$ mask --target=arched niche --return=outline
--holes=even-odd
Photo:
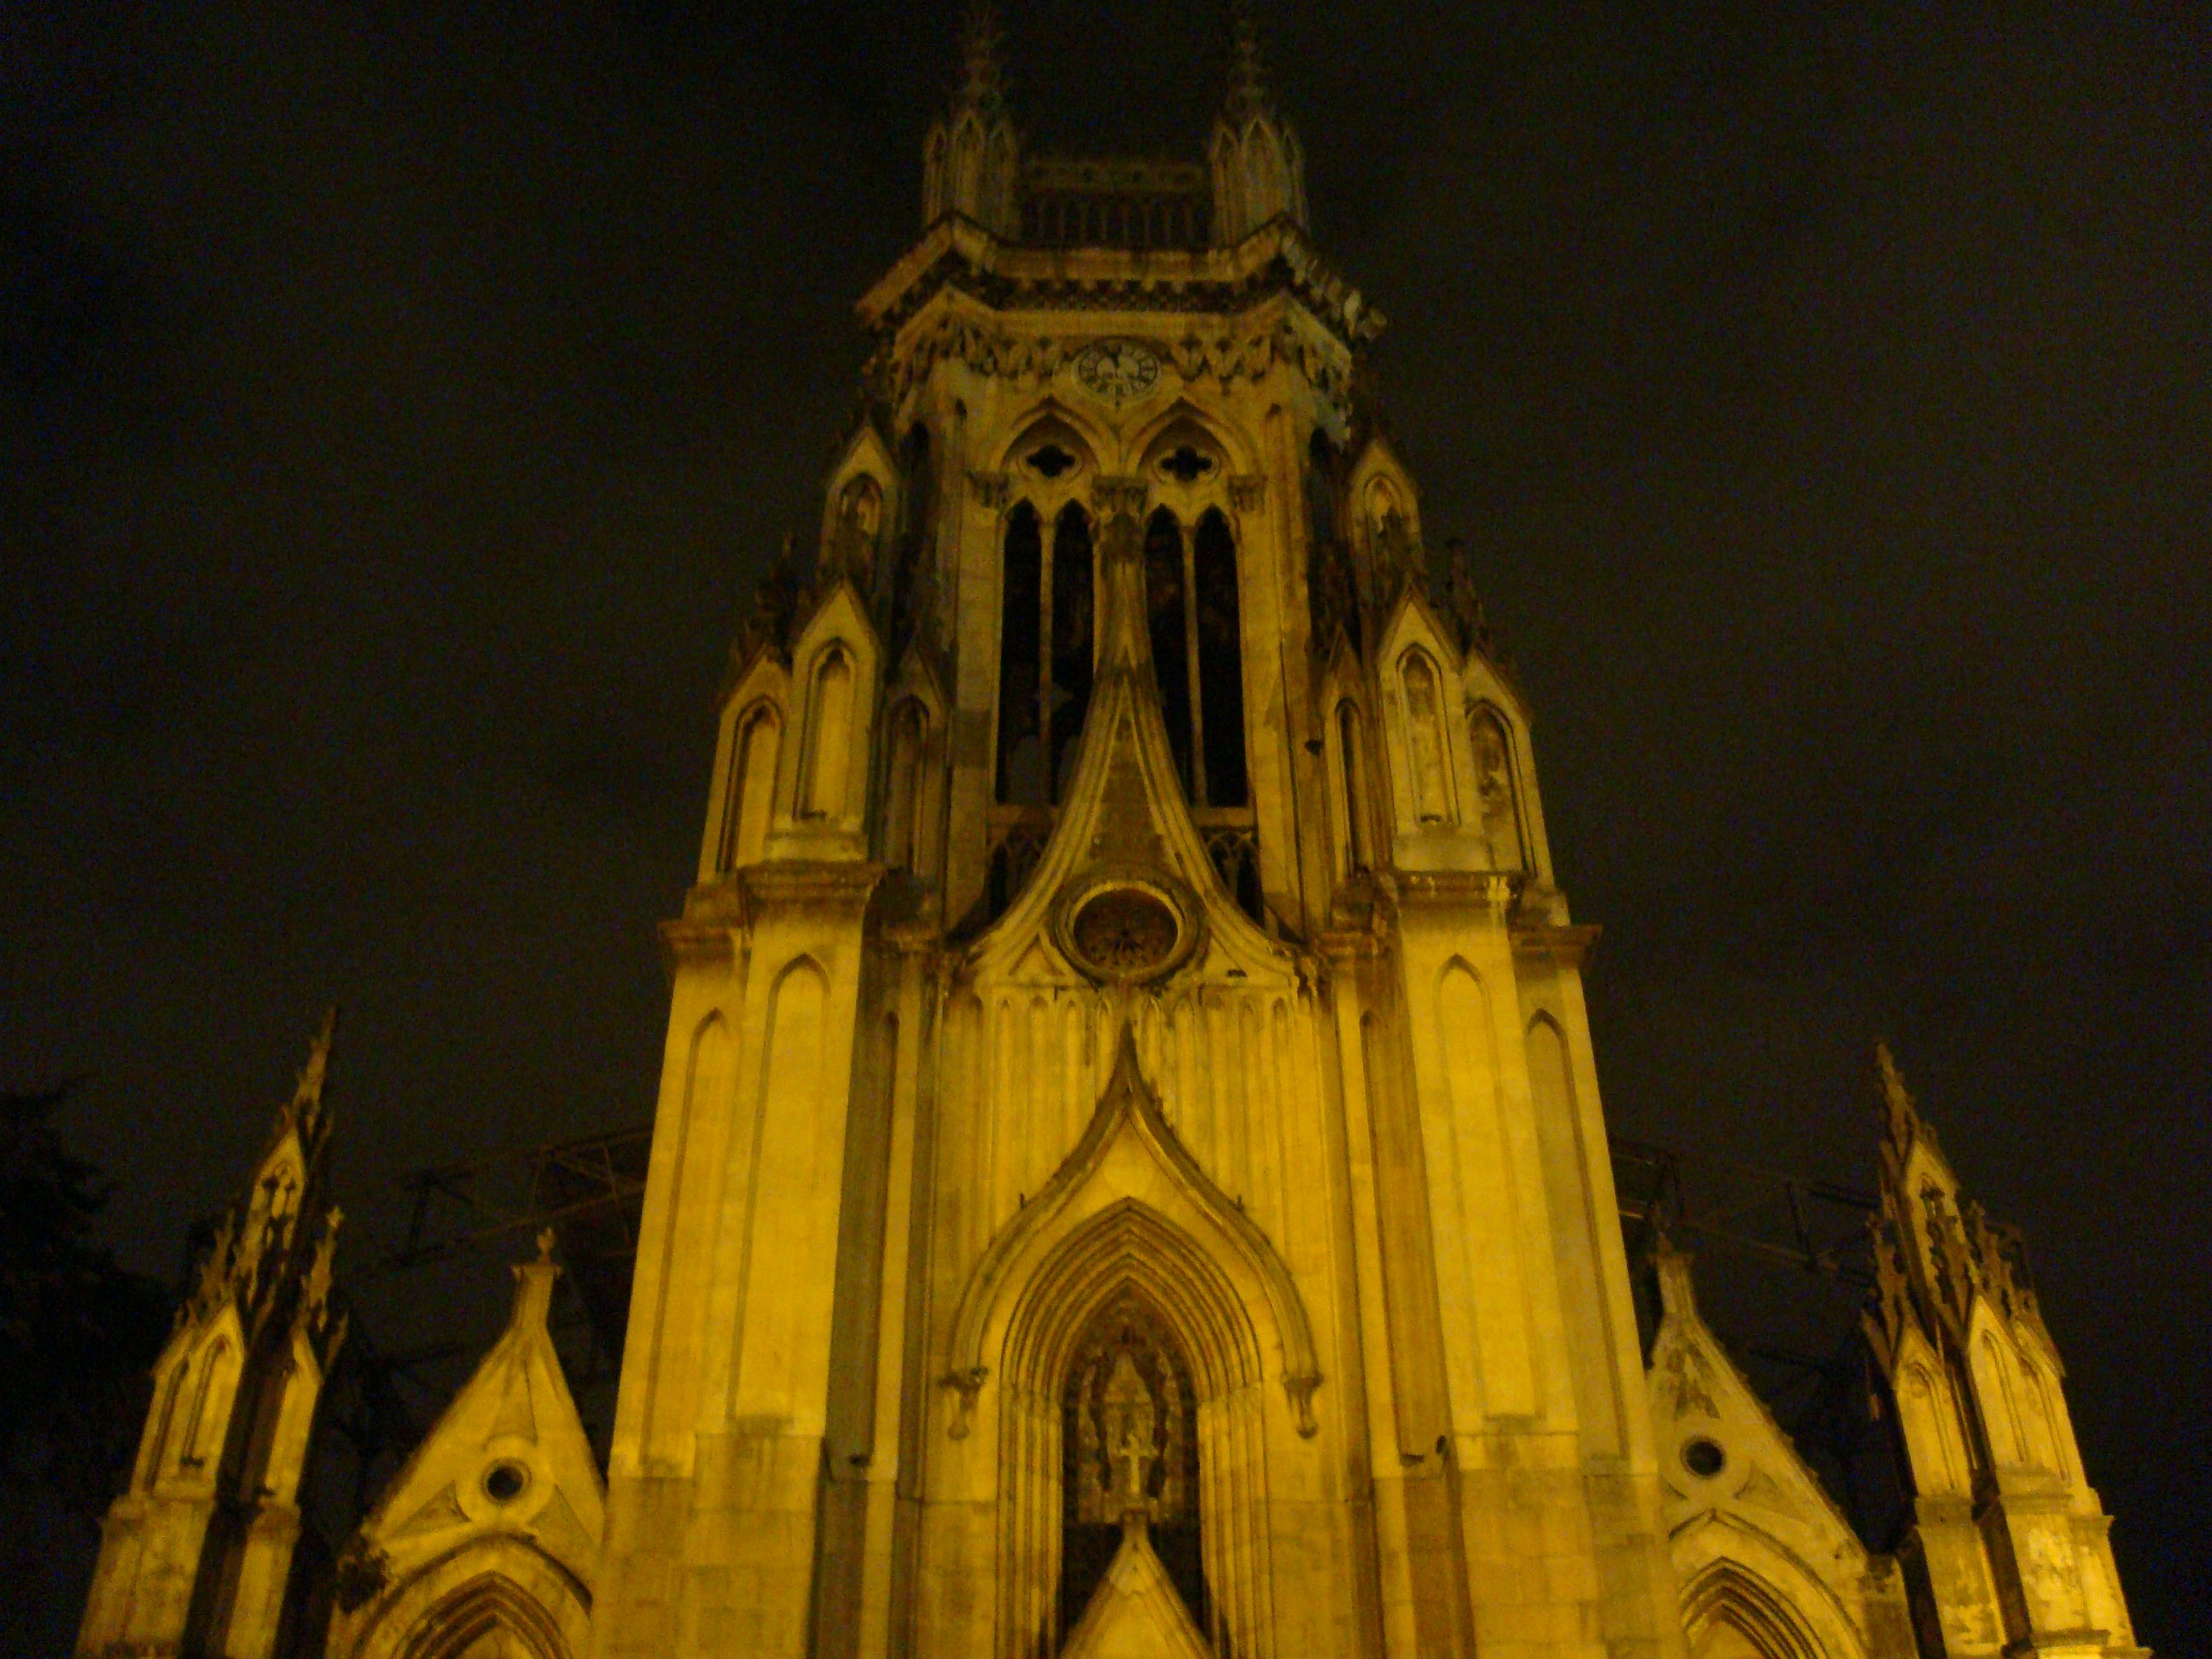
[[[808,698],[806,736],[799,809],[802,817],[836,822],[848,815],[856,728],[857,678],[851,652],[835,645],[821,653],[814,664]]]
[[[662,1220],[644,1235],[659,1240],[658,1254],[641,1255],[636,1267],[629,1344],[639,1395],[635,1453],[640,1467],[659,1474],[687,1469],[691,1453],[698,1354],[696,1328],[687,1328],[676,1315],[678,1262],[710,1249],[714,1193],[719,1173],[712,1161],[720,1127],[729,1116],[737,1083],[737,1045],[726,1017],[718,1010],[704,1014],[690,1032],[679,1114],[655,1128],[647,1200]]]
[[[1893,1392],[1906,1448],[1913,1490],[1929,1497],[1964,1495],[1969,1489],[1970,1468],[1960,1419],[1952,1390],[1933,1353],[1916,1337],[1911,1338],[1896,1370]]]
[[[1827,1593],[1802,1565],[1756,1534],[1718,1522],[1707,1545],[1732,1552],[1711,1560],[1686,1582],[1682,1592],[1684,1625],[1692,1659],[1864,1659],[1863,1644]],[[1738,1555],[1757,1556],[1765,1571],[1756,1571]],[[1790,1586],[1788,1592],[1778,1587],[1777,1578]]]
[[[717,869],[725,872],[757,862],[763,855],[774,815],[774,799],[784,724],[781,708],[770,698],[761,696],[740,710],[732,729],[730,757],[727,763]]]
[[[1487,702],[1478,702],[1469,709],[1468,722],[1475,805],[1492,868],[1509,871],[1528,870],[1532,863],[1513,729],[1504,712]]]
[[[873,422],[864,422],[853,434],[825,481],[820,537],[824,567],[850,577],[865,589],[871,585],[891,528],[899,522],[904,506],[900,460]]]
[[[1408,813],[1417,828],[1449,828],[1456,819],[1451,750],[1444,720],[1445,684],[1439,662],[1429,650],[1415,645],[1401,653],[1393,665],[1397,716],[1404,733],[1407,765],[1402,793]]]
[[[793,653],[793,702],[799,726],[795,742],[788,737],[780,746],[777,803],[789,807],[775,814],[769,856],[858,855],[863,852],[880,682],[880,644],[852,584],[839,581],[806,623]],[[776,836],[787,829],[795,839],[787,850],[779,850]]]
[[[330,1659],[583,1659],[589,1644],[590,1592],[571,1571],[523,1536],[503,1533],[482,1535],[426,1564],[385,1591],[370,1607],[334,1620]]]
[[[185,1410],[174,1440],[176,1472],[188,1479],[211,1479],[221,1462],[242,1361],[237,1334],[223,1329],[207,1344],[185,1389]]]
[[[1418,498],[1411,477],[1385,441],[1371,437],[1351,466],[1345,495],[1350,520],[1348,533],[1358,583],[1369,604],[1388,604],[1401,590],[1422,545]]]
[[[1197,1626],[1208,1622],[1200,1496],[1203,1487],[1198,1389],[1172,1322],[1133,1284],[1100,1307],[1077,1340],[1060,1392],[1062,1474],[1059,1634],[1063,1641],[1089,1606],[1120,1546],[1124,1516],[1133,1508],[1145,1513],[1150,1540]]]
[[[705,884],[765,856],[768,841],[779,821],[788,819],[792,807],[782,781],[793,736],[790,728],[790,675],[772,653],[761,651],[723,694],[698,877]]]

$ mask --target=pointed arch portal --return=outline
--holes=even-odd
[[[1112,1553],[1100,1528],[1115,1505],[1140,1498],[1164,1565],[1218,1651],[1267,1659],[1274,1653],[1266,1475],[1270,1415],[1285,1434],[1314,1434],[1311,1398],[1319,1381],[1310,1323],[1294,1283],[1266,1236],[1212,1182],[1177,1139],[1139,1071],[1133,1036],[1125,1027],[1114,1072],[1083,1139],[1048,1185],[985,1250],[958,1299],[951,1339],[950,1434],[995,1440],[1000,1481],[1000,1650],[1011,1657],[1051,1651],[1079,1615]]]

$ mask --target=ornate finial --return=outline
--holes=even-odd
[[[1232,7],[1232,40],[1230,72],[1224,109],[1228,119],[1237,124],[1271,112],[1260,52],[1258,25],[1250,0],[1236,0]]]
[[[538,1252],[538,1262],[542,1265],[549,1265],[552,1262],[553,1253],[556,1242],[556,1236],[554,1229],[549,1225],[540,1231],[536,1238],[536,1243]]]
[[[216,1307],[230,1286],[233,1249],[236,1231],[234,1212],[226,1211],[207,1253],[199,1264],[198,1279],[189,1303],[196,1316],[203,1316]]]
[[[295,1109],[319,1107],[325,1079],[338,1012],[337,1006],[333,1004],[327,1007],[318,1031],[311,1042],[307,1060],[297,1075],[293,1105]]]
[[[302,1285],[302,1309],[310,1322],[319,1322],[326,1307],[333,1279],[332,1265],[337,1231],[343,1219],[343,1210],[334,1204],[325,1215],[323,1228]]]
[[[1885,1039],[1877,1039],[1875,1045],[1876,1063],[1883,1096],[1886,1125],[1890,1139],[1901,1152],[1925,1131],[1914,1101]]]
[[[963,106],[993,112],[1004,106],[1004,35],[992,0],[972,0],[963,13],[961,30],[962,82],[957,102]]]

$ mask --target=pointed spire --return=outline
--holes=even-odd
[[[1267,94],[1261,52],[1258,25],[1250,0],[1236,0],[1232,7],[1231,58],[1223,112],[1229,121],[1237,125],[1273,112]]]
[[[994,114],[1004,109],[1004,33],[991,0],[972,0],[963,15],[960,39],[962,79],[955,106]]]
[[[319,1115],[339,1010],[334,1003],[325,1009],[320,1025],[310,1042],[307,1061],[296,1075],[295,1089],[288,1110],[293,1119],[310,1122]]]
[[[975,0],[964,12],[960,35],[961,76],[950,107],[933,125],[925,143],[924,222],[933,226],[947,216],[959,216],[1000,236],[1013,236],[1018,228],[1018,185],[1020,146],[1005,102],[1004,33],[990,0]]]
[[[1231,245],[1276,219],[1287,219],[1302,229],[1307,223],[1302,149],[1291,125],[1279,115],[1268,94],[1261,56],[1258,27],[1250,0],[1237,0],[1233,8],[1231,59],[1227,87],[1208,149],[1212,186],[1212,240],[1218,245]]]
[[[1917,1140],[1925,1138],[1933,1140],[1932,1133],[1919,1115],[1914,1100],[1885,1038],[1875,1042],[1875,1061],[1881,1091],[1887,1140],[1900,1158]]]
[[[533,1261],[515,1265],[512,1269],[517,1287],[509,1322],[509,1333],[527,1333],[544,1328],[548,1317],[554,1285],[563,1270],[552,1258],[556,1235],[550,1226],[541,1231],[537,1238],[538,1254]]]
[[[1106,575],[1105,608],[1101,627],[1100,679],[1116,673],[1145,675],[1150,672],[1151,650],[1146,602],[1143,531],[1127,501],[1114,504],[1106,515],[1100,538],[1100,552]]]

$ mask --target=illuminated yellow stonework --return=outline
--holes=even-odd
[[[1581,979],[1592,940],[1555,883],[1524,700],[1494,655],[1460,572],[1431,573],[1415,484],[1370,410],[1354,364],[1382,320],[1308,241],[1297,142],[1260,93],[1248,40],[1205,167],[1023,159],[981,27],[959,100],[929,137],[926,232],[860,306],[876,346],[860,417],[825,479],[817,548],[773,572],[731,662],[696,883],[663,932],[672,1002],[605,1503],[542,1328],[550,1266],[526,1268],[513,1329],[343,1556],[327,1650],[337,1658],[1047,1659],[1054,1655],[1532,1659],[1852,1659],[2136,1652],[2039,1321],[2000,1270],[1923,1216],[1922,1187],[1956,1188],[1897,1107],[1883,1335],[1921,1487],[1901,1565],[1856,1540],[1698,1319],[1679,1258],[1646,1381]],[[110,1553],[162,1527],[182,1559],[197,1499],[166,1472],[118,1507]],[[102,1568],[86,1651],[186,1651],[108,1606],[123,1565]],[[169,1605],[160,1550],[133,1541],[149,1605]]]

